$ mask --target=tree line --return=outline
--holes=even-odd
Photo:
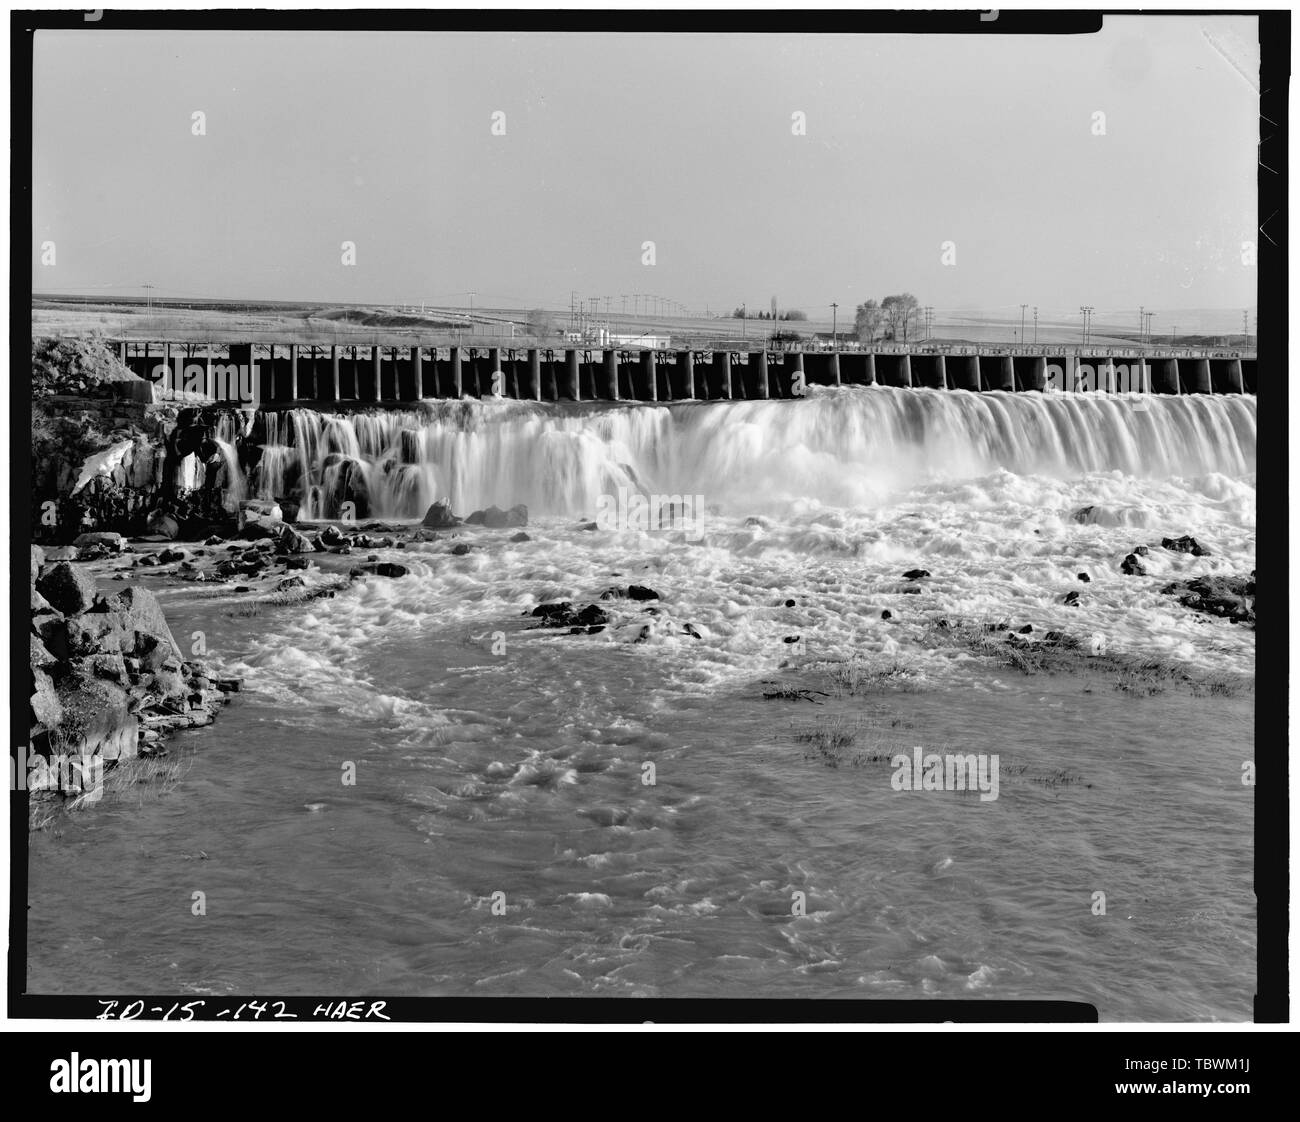
[[[885,297],[879,302],[873,299],[858,305],[855,315],[854,330],[861,343],[869,345],[875,341],[878,335],[882,340],[905,342],[916,335],[920,310],[918,299],[909,292]]]
[[[732,318],[747,319],[789,321],[806,321],[808,317],[806,313],[800,310],[794,309],[779,313],[757,311],[759,312],[748,311],[744,306],[733,309]]]

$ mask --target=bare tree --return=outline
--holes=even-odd
[[[916,297],[909,293],[886,296],[881,303],[881,310],[890,329],[890,334],[895,341],[901,340],[906,343],[911,322],[915,318],[919,310],[919,302]]]
[[[870,345],[874,342],[878,330],[882,322],[883,314],[879,305],[875,300],[869,300],[857,306],[854,324],[855,332],[860,342]]]

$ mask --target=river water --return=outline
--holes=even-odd
[[[150,578],[180,639],[202,631],[210,660],[246,684],[214,726],[172,741],[186,771],[172,790],[111,797],[31,839],[29,987],[34,992],[285,994],[1054,998],[1094,1002],[1105,1020],[1249,1020],[1254,989],[1253,788],[1241,785],[1242,762],[1254,758],[1251,691],[1121,690],[1113,668],[1031,675],[934,639],[937,618],[1067,630],[1092,650],[1148,656],[1203,672],[1253,675],[1254,632],[1180,607],[1159,589],[1177,577],[1254,568],[1254,399],[1155,398],[1141,411],[1122,399],[833,389],[801,401],[594,409],[502,404],[332,420],[301,412],[282,420],[284,445],[245,493],[276,493],[295,472],[312,483],[321,516],[331,500],[331,471],[349,457],[366,470],[374,515],[413,519],[442,495],[457,509],[527,502],[529,542],[510,542],[513,531],[467,531],[463,556],[445,539],[377,553],[411,568],[399,581],[366,576],[332,599],[241,614],[230,589]],[[891,757],[913,749],[999,755],[999,796],[894,789]],[[617,487],[702,498],[703,521],[687,529],[578,528]],[[613,618],[599,635],[532,629],[531,607],[555,599],[600,603]],[[1152,544],[1148,576],[1121,575],[1118,562],[1136,543]],[[656,589],[660,601],[597,600],[602,589],[636,583]],[[1160,538],[1190,533],[1212,550],[1203,558],[1159,549]],[[853,691],[835,684],[847,659],[871,675]],[[814,748],[829,729],[852,739],[836,759]],[[808,688],[806,698],[764,698],[780,686]],[[192,892],[206,893],[207,915],[191,915]]]

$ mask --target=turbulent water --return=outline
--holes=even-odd
[[[511,543],[512,531],[472,531],[478,549],[456,556],[449,538],[380,553],[412,569],[404,579],[365,578],[334,599],[245,618],[229,615],[230,592],[193,585],[161,588],[175,631],[205,630],[212,659],[247,685],[213,732],[187,738],[202,750],[173,794],[73,816],[62,837],[34,839],[31,988],[67,990],[66,952],[99,954],[105,991],[1070,998],[1095,1002],[1105,1019],[1248,1019],[1254,986],[1251,789],[1240,785],[1241,761],[1253,757],[1251,698],[1168,689],[1148,697],[1116,689],[1115,674],[1026,675],[934,638],[933,621],[999,621],[1078,634],[1090,650],[1155,656],[1204,671],[1253,674],[1254,632],[1183,608],[1160,590],[1175,577],[1254,569],[1256,400],[1248,397],[1122,398],[874,389],[813,390],[804,401],[619,406],[441,403],[413,412],[327,417],[301,411],[265,419],[270,446],[237,493],[303,497],[302,518],[333,515],[344,494],[365,494],[371,516],[413,520],[444,496],[456,511],[527,504],[529,542]],[[1005,778],[996,802],[955,793],[894,791],[888,756],[911,750],[1000,753]],[[611,626],[591,636],[530,629],[529,610],[543,600],[596,601],[602,589],[636,583],[658,590],[660,602],[606,601]],[[618,490],[702,500],[698,523],[662,529],[586,524]],[[882,675],[879,686],[845,693],[827,675],[848,660]],[[812,747],[829,727],[854,738],[836,768]],[[1121,575],[1119,560],[1138,544],[1152,544],[1146,576]],[[1211,550],[1202,558],[1159,549],[1160,538],[1189,534]],[[763,700],[775,683],[816,689],[811,701]],[[192,919],[189,892],[208,885],[209,918]],[[355,787],[339,782],[347,761],[358,765]]]
[[[1215,473],[1239,476],[1254,472],[1256,403],[1254,397],[1058,395],[879,390],[810,390],[806,400],[634,407],[548,406],[510,402],[439,403],[423,413],[405,411],[331,417],[307,411],[264,415],[268,446],[252,492],[268,498],[304,490],[303,518],[331,515],[339,476],[352,467],[365,479],[374,516],[418,517],[439,497],[449,497],[455,510],[523,502],[535,513],[575,515],[591,509],[598,496],[622,486],[660,493],[703,493],[708,504],[746,514],[799,501],[867,509],[919,483],[978,478],[999,469],[1019,475],[1071,478],[1087,472],[1115,472],[1147,478],[1194,477]]]

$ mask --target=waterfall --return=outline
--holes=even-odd
[[[524,502],[535,514],[590,515],[598,496],[624,487],[668,494],[703,494],[710,504],[749,510],[801,497],[839,506],[869,505],[883,496],[926,482],[980,477],[996,470],[1063,477],[1108,470],[1145,478],[1252,473],[1256,456],[1256,399],[1248,396],[1130,396],[913,390],[875,387],[812,390],[803,400],[619,405],[470,401],[426,403],[421,410],[334,415],[304,410],[257,414],[243,440],[264,432],[260,459],[245,478],[235,467],[244,494],[300,501],[302,518],[335,517],[341,502],[355,501],[358,515],[415,518],[444,496],[458,512]],[[225,441],[241,437],[233,429],[218,434]]]

